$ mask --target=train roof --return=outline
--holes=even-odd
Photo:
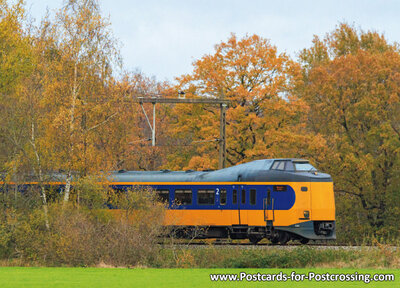
[[[276,158],[274,159],[267,159],[257,160],[218,170],[210,171],[195,171],[191,170],[185,171],[172,171],[168,170],[152,171],[116,171],[111,174],[110,179],[113,182],[119,183],[136,182],[151,182],[155,183],[162,182],[227,182],[250,181],[305,181],[305,178],[309,179],[310,177],[315,178],[312,173],[302,172],[291,172],[292,175],[288,175],[287,171],[269,170],[275,160],[309,163],[309,161],[305,159],[291,158]],[[321,172],[319,175],[315,174],[316,178],[320,179],[327,178],[331,179],[329,175]]]

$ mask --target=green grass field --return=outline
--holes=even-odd
[[[358,269],[360,270],[348,269],[234,269],[137,269],[115,268],[55,268],[13,267],[0,267],[0,287],[108,287],[224,287],[364,287],[368,286],[373,287],[398,287],[400,283],[400,270],[392,270],[386,269],[382,270]],[[290,275],[293,270],[298,274],[311,272],[318,273],[345,273],[351,274],[355,272],[373,274],[378,273],[382,273],[386,274],[391,273],[395,273],[395,282],[371,282],[368,284],[361,282],[318,282],[306,280],[302,282],[294,282],[290,281],[284,282],[248,282],[244,281],[228,282],[211,282],[209,273],[231,273],[239,274],[240,272],[253,273],[278,273],[282,272]]]

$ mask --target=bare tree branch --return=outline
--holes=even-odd
[[[105,120],[89,128],[87,131],[90,131],[95,129],[100,126],[105,124],[106,123],[112,118],[118,114],[118,112],[115,112],[115,113],[107,117],[106,118]]]

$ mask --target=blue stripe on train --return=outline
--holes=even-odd
[[[274,185],[197,185],[189,185],[190,181],[187,185],[165,185],[161,184],[153,185],[149,185],[154,189],[167,189],[170,191],[169,196],[169,209],[186,209],[190,210],[209,209],[225,209],[230,210],[235,209],[254,210],[260,210],[264,209],[264,201],[267,197],[267,191],[270,190],[271,200],[274,199],[274,210],[288,210],[292,208],[295,202],[296,195],[292,187],[288,185],[279,185],[282,186],[286,186],[286,191],[274,191],[273,187]],[[192,205],[172,205],[175,198],[174,191],[180,189],[192,189]],[[215,205],[200,205],[197,201],[197,191],[200,189],[213,189],[215,194]],[[220,193],[216,193],[218,188],[220,192],[222,189],[226,189],[227,193],[227,198],[226,205],[220,205]],[[256,189],[256,205],[250,205],[250,190]],[[112,189],[126,190],[133,185],[112,185]],[[233,189],[237,190],[238,199],[238,204],[233,204]],[[246,192],[245,194],[246,198],[245,204],[241,204],[241,197],[243,188]],[[267,207],[266,210],[272,210],[272,201]]]

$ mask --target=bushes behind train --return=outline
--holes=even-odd
[[[39,199],[35,204],[27,206],[20,204],[16,205],[15,200],[11,194],[1,199],[4,209],[1,215],[0,230],[0,258],[5,259],[19,259],[24,263],[35,263],[58,266],[86,266],[104,263],[115,266],[125,266],[144,265],[158,257],[157,236],[163,233],[163,223],[164,208],[149,191],[144,191],[140,188],[124,191],[124,195],[113,195],[106,190],[99,194],[101,188],[88,181],[75,186],[74,194],[76,198],[65,206],[61,201],[49,204],[48,211],[49,228],[46,228],[46,218]],[[104,208],[104,197],[112,200],[126,210],[117,217]],[[17,202],[27,201],[24,197],[18,196]]]

